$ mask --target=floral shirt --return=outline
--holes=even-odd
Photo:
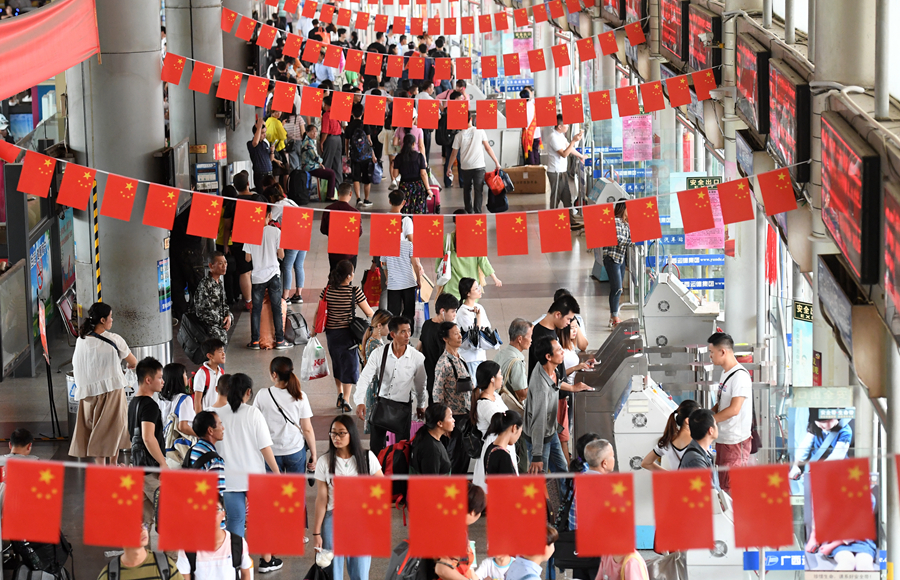
[[[433,392],[434,402],[442,402],[449,406],[453,415],[469,414],[471,406],[471,392],[461,393],[456,392],[456,378],[469,378],[468,366],[460,357],[451,355],[445,350],[438,360],[435,367],[435,378]],[[454,376],[454,367],[457,372]]]
[[[310,136],[305,136],[302,142],[300,150],[300,169],[304,171],[313,171],[319,168],[322,162],[322,159],[317,152],[315,141]]]
[[[199,283],[192,299],[193,311],[196,316],[205,327],[209,335],[222,341],[227,344],[227,333],[224,327],[224,320],[231,314],[227,302],[224,287],[221,281],[217,281],[207,274]]]

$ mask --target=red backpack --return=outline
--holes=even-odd
[[[410,469],[411,443],[406,440],[401,440],[394,444],[386,447],[379,453],[378,460],[382,467],[383,474],[387,477],[394,475],[409,475]],[[402,511],[406,504],[407,490],[407,481],[403,480],[395,480],[392,484],[392,495],[391,499],[395,506]],[[404,525],[405,523],[405,512],[404,514]]]

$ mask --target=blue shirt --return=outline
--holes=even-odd
[[[220,494],[225,493],[224,463],[223,459],[218,455],[204,465],[203,470],[218,473],[218,489]],[[215,447],[201,438],[190,450],[190,461],[192,466],[203,454],[209,452],[216,452]]]
[[[254,171],[265,174],[272,173],[272,164],[270,154],[270,146],[265,139],[261,139],[254,148],[252,140],[247,142],[247,146]]]
[[[525,558],[518,557],[513,560],[506,574],[505,580],[540,580],[542,572],[541,566]]]
[[[570,509],[569,518],[569,530],[577,530],[577,523],[576,504],[573,496],[572,504]],[[589,471],[587,464],[583,462],[580,469],[579,473],[588,473]],[[574,495],[574,486],[572,486],[572,490],[570,492]]]

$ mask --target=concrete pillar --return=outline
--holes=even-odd
[[[888,383],[887,400],[887,416],[888,420],[885,426],[887,437],[886,453],[891,454],[900,453],[900,353],[897,346],[887,332],[883,332],[886,337],[884,343],[887,354]],[[900,474],[897,470],[895,461],[888,460],[884,486],[887,496],[887,508],[886,519],[887,525],[886,542],[888,571],[893,570],[900,559],[900,497],[898,497],[898,485],[900,485]]]
[[[231,164],[238,162],[250,163],[249,151],[246,146],[246,142],[252,139],[252,128],[254,123],[255,113],[255,107],[243,103],[243,91],[240,91],[239,98],[234,104],[239,113],[239,122],[235,129],[226,128],[227,162]],[[221,32],[222,42],[223,66],[231,70],[248,74],[252,62],[251,58],[253,47],[237,37],[232,33]],[[248,15],[252,12],[250,0],[223,0],[223,6],[241,14]]]
[[[69,105],[69,147],[75,153],[77,162],[102,170],[149,181],[164,182],[160,162],[152,155],[165,147],[163,94],[159,46],[160,0],[96,0],[100,42],[103,47],[102,66],[95,56],[66,71]],[[147,188],[141,184],[137,189],[131,222],[99,217],[99,232],[103,300],[112,306],[115,318],[115,332],[123,336],[137,358],[152,355],[165,364],[171,360],[172,324],[170,310],[161,314],[158,290],[158,262],[169,257],[163,243],[169,232],[141,225]],[[97,179],[101,202],[107,176],[98,173]],[[78,285],[92,284],[92,280],[77,280]]]

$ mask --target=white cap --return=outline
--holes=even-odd
[[[0,114],[0,130],[3,130],[8,129],[9,125],[9,121],[8,120],[4,115]]]

